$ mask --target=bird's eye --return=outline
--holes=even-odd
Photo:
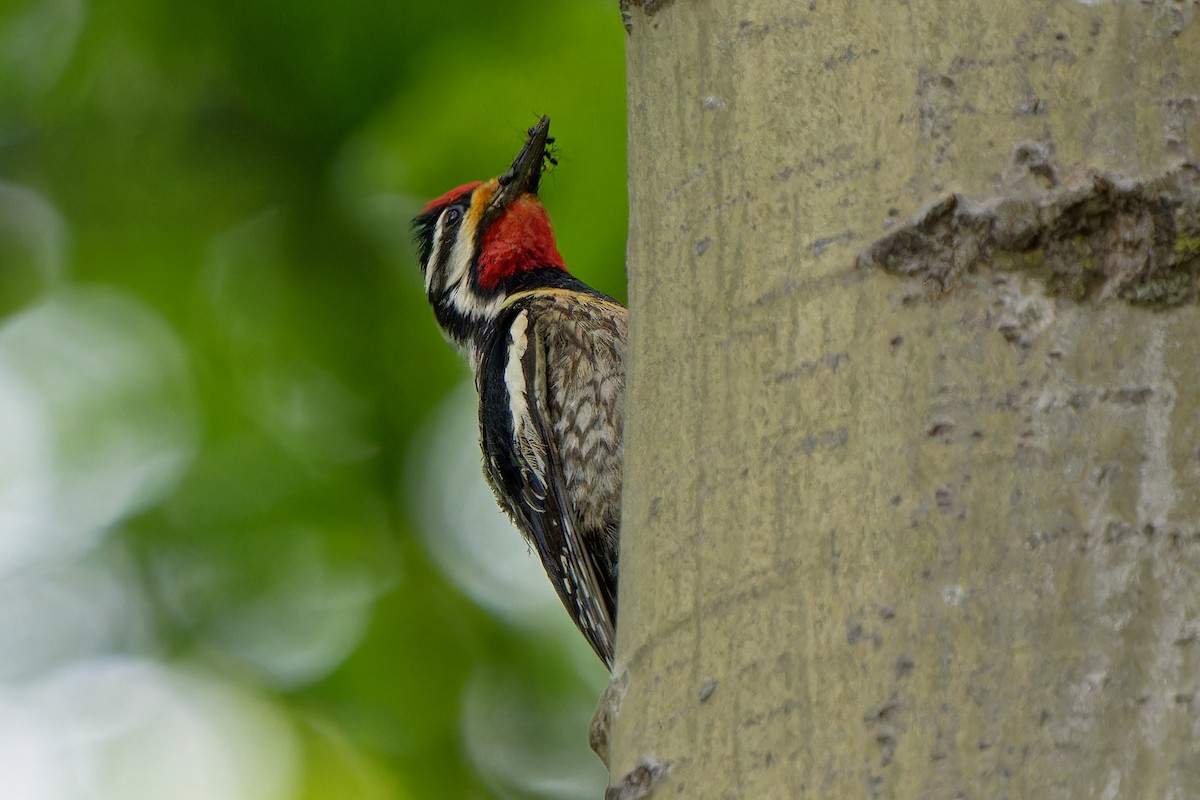
[[[445,211],[444,226],[451,226],[456,224],[462,219],[462,210],[457,206],[452,206]]]

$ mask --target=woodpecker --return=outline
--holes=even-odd
[[[612,667],[618,570],[627,312],[623,306],[569,274],[557,247],[549,217],[537,194],[545,162],[556,163],[550,150],[549,117],[542,116],[509,169],[496,179],[459,186],[427,204],[412,223],[427,296],[444,337],[469,361],[475,380],[484,473],[498,501],[536,552],[563,605],[606,666]]]

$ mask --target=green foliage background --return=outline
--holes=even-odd
[[[626,205],[623,31],[615,0],[459,0],[453,3],[253,0],[170,3],[159,0],[3,0],[0,4],[0,182],[16,199],[0,215],[0,325],[56,301],[71,314],[100,297],[118,328],[131,307],[161,322],[182,347],[183,363],[174,377],[148,378],[146,392],[165,395],[190,450],[185,466],[148,501],[107,522],[91,547],[71,557],[120,565],[121,581],[145,601],[140,635],[101,648],[109,656],[133,657],[227,682],[284,718],[298,743],[297,779],[288,796],[311,798],[573,797],[539,778],[494,774],[464,742],[496,733],[464,730],[464,691],[481,669],[525,712],[526,735],[568,739],[586,755],[586,724],[603,672],[553,636],[508,626],[474,605],[435,567],[417,535],[409,475],[423,471],[409,445],[434,408],[466,375],[466,368],[441,340],[425,305],[407,223],[427,199],[461,183],[501,173],[540,113],[550,113],[561,161],[542,188],[567,263],[582,279],[622,299]],[[352,636],[353,645],[332,671],[264,670],[224,645],[276,638],[290,625],[287,641],[302,652],[309,637]],[[137,431],[145,411],[118,386],[113,402],[80,421],[52,402],[60,463],[120,418]],[[347,577],[371,594],[359,616],[306,607],[306,587]],[[602,792],[603,773],[595,764],[579,778],[594,797]],[[102,383],[121,371],[100,356],[90,365]],[[74,386],[85,403],[96,383],[76,369]],[[31,346],[31,362],[54,363],[55,353]],[[123,334],[145,341],[132,321]]]

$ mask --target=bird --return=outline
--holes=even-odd
[[[526,141],[510,167],[498,177],[459,186],[429,202],[413,221],[413,233],[427,297],[443,336],[470,364],[477,393],[483,472],[497,500],[537,555],[562,604],[603,663],[611,670],[614,657],[622,480],[627,310],[611,297],[588,286],[568,272],[555,240],[550,218],[538,195],[542,173],[555,160],[547,115],[528,131]]]

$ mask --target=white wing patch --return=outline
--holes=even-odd
[[[522,312],[514,319],[509,332],[511,345],[508,351],[508,359],[505,367],[504,378],[510,405],[514,437],[519,441],[523,438],[525,425],[529,412],[523,364],[523,359],[528,347],[528,312]]]

